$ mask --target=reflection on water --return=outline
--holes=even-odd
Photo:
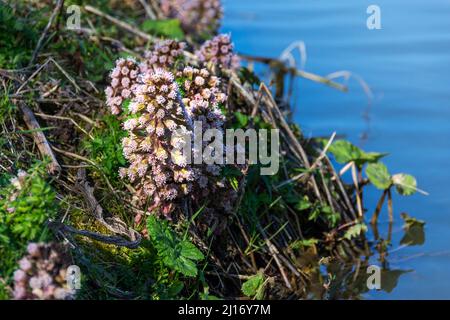
[[[307,251],[300,257],[302,266],[310,266],[309,275],[312,283],[308,289],[309,293],[308,297],[312,299],[362,299],[368,295],[372,295],[375,289],[369,289],[368,282],[372,283],[369,278],[375,272],[367,268],[374,265],[380,267],[380,287],[379,292],[391,293],[395,289],[403,275],[414,271],[410,269],[402,269],[390,266],[389,259],[390,251],[409,246],[423,245],[425,241],[424,223],[410,217],[406,214],[402,214],[405,221],[403,228],[403,235],[399,244],[392,243],[393,224],[388,224],[386,234],[380,234],[377,225],[373,225],[369,238],[371,238],[358,247],[366,247],[363,251],[357,248],[349,248],[344,245],[338,246],[334,259],[329,258],[316,261],[315,252]]]

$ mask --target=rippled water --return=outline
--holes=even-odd
[[[368,151],[381,151],[391,153],[385,161],[392,173],[405,172],[415,175],[421,188],[429,192],[430,196],[415,195],[408,198],[394,197],[396,219],[393,230],[393,245],[388,259],[391,269],[413,270],[401,276],[393,292],[370,292],[366,297],[379,299],[450,298],[450,171],[447,167],[450,162],[450,0],[399,0],[395,1],[381,0],[372,1],[356,0],[339,1],[331,0],[224,0],[226,12],[222,30],[231,33],[240,53],[277,57],[292,41],[303,40],[307,48],[306,70],[323,75],[342,70],[348,70],[362,77],[371,86],[374,96],[369,109],[367,96],[355,79],[349,81],[350,93],[345,93],[305,80],[300,80],[296,87],[296,109],[295,118],[307,135],[328,136],[334,131]],[[400,212],[407,212],[413,216],[427,221],[425,245],[403,248],[399,244],[402,235]],[[366,26],[366,7],[375,3],[381,7],[382,30],[368,30]],[[374,207],[380,193],[372,189],[365,200]],[[380,232],[386,236],[387,228],[383,227],[388,217],[384,210]],[[369,121],[362,116],[369,110]]]

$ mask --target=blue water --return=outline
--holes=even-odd
[[[360,76],[369,84],[374,96],[371,103],[357,80],[350,78],[348,94],[307,80],[299,80],[296,85],[296,106],[295,119],[300,125],[306,136],[330,136],[333,130],[368,151],[381,151],[391,153],[384,161],[392,173],[404,172],[413,174],[418,180],[420,188],[430,192],[429,196],[416,195],[406,198],[396,196],[394,200],[395,220],[392,251],[388,258],[391,269],[414,270],[401,276],[398,285],[391,293],[369,292],[366,298],[385,299],[450,299],[450,171],[447,167],[450,163],[450,6],[449,0],[396,0],[376,0],[381,9],[382,30],[370,30],[366,27],[367,7],[375,1],[353,0],[342,1],[328,0],[225,0],[225,17],[222,30],[231,33],[238,51],[247,54],[276,57],[293,41],[302,40],[307,46],[307,59],[305,70],[322,75],[342,70],[348,70]],[[423,246],[399,248],[399,241],[403,234],[400,212],[406,212],[415,217],[426,221],[426,240]],[[377,190],[370,190],[365,199],[369,207],[374,208],[379,194]],[[381,218],[381,232],[386,232],[387,213],[384,209]],[[368,110],[369,121],[363,116]]]

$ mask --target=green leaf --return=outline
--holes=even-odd
[[[151,34],[168,37],[168,38],[180,40],[184,39],[185,37],[184,33],[181,27],[180,21],[177,19],[168,19],[166,20],[148,20],[144,21],[141,27],[143,31]]]
[[[182,291],[184,287],[184,283],[180,281],[176,281],[169,285],[167,292],[170,297],[175,297]]]
[[[189,277],[193,277],[197,276],[198,270],[196,264],[191,260],[183,256],[178,256],[180,257],[176,257],[174,265],[175,270],[176,270]]]
[[[339,141],[335,141],[330,147],[329,150],[334,156],[337,162],[343,164],[356,160],[361,158],[363,154],[363,151],[349,142],[344,140],[337,140]]]
[[[183,241],[181,244],[181,255],[188,258],[192,260],[203,260],[204,258],[204,256],[200,250],[193,244],[187,241]]]
[[[245,128],[248,123],[248,116],[239,112],[235,112],[234,114],[238,123],[238,127],[241,128]]]
[[[407,196],[411,195],[415,193],[417,189],[417,183],[416,178],[412,176],[407,174],[399,173],[401,174],[395,174],[392,178],[392,180],[399,194],[406,196]]]
[[[264,280],[265,282],[264,276],[262,273],[258,273],[258,274],[251,277],[242,285],[242,292],[248,297],[255,298],[259,300],[263,299],[264,297]]]
[[[312,205],[307,196],[304,196],[303,198],[299,200],[295,207],[296,209],[300,211],[304,210],[309,209]]]
[[[306,247],[311,247],[315,245],[319,242],[319,240],[314,238],[309,238],[311,239],[297,240],[290,244],[290,247],[293,249],[302,249]]]
[[[367,232],[368,228],[367,227],[364,223],[359,223],[349,228],[346,232],[344,236],[345,239],[351,240],[352,238],[356,238],[360,236],[361,234],[362,233]]]
[[[232,177],[228,178],[228,179],[231,186],[234,190],[235,191],[237,192],[238,191],[239,185],[237,178],[233,177]]]
[[[340,214],[336,212],[329,206],[326,206],[322,207],[322,214],[324,214],[326,219],[327,220],[328,220],[332,227],[335,227],[340,220],[341,218]]]
[[[354,161],[358,167],[362,167],[366,163],[371,163],[376,162],[388,154],[382,153],[371,152],[367,153],[362,150],[349,142],[345,140],[337,140],[330,146],[329,151],[333,154],[335,158],[338,163],[345,164]],[[327,143],[329,141],[322,140],[323,143]]]
[[[376,162],[378,163],[369,163],[366,169],[366,174],[370,181],[375,187],[379,189],[384,190],[388,189],[392,184],[392,180],[391,176],[388,171],[387,167],[382,163],[380,162]]]
[[[150,216],[147,220],[147,229],[155,247],[164,264],[168,267],[183,274],[184,276],[193,277],[197,276],[198,270],[194,261],[204,260],[204,256],[196,246],[186,240],[181,240],[169,226],[167,221],[165,221],[158,219],[154,216]]]

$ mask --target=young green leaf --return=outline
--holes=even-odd
[[[361,234],[362,233],[367,232],[367,226],[363,223],[359,223],[349,228],[346,232],[344,236],[345,239],[351,240],[351,239],[359,237]]]
[[[245,128],[248,123],[248,116],[240,112],[235,112],[234,114],[236,118],[237,122],[237,128]]]
[[[195,261],[204,259],[204,256],[200,250],[193,244],[187,241],[182,241],[181,244],[181,255]]]
[[[411,195],[415,193],[417,189],[417,184],[416,180],[413,176],[406,174],[400,173],[402,174],[397,174],[393,175],[392,180],[399,194],[406,196],[407,196]]]
[[[299,200],[295,207],[296,209],[300,211],[308,209],[312,206],[312,204],[309,200],[307,196],[305,196]]]
[[[375,187],[379,189],[384,190],[388,189],[392,184],[392,180],[391,176],[388,171],[387,167],[382,163],[380,162],[376,162],[378,163],[369,163],[366,169],[366,174],[370,181]]]
[[[242,292],[248,297],[254,298],[258,300],[260,300],[264,298],[264,283],[265,279],[263,273],[259,273],[249,278],[242,286]]]

